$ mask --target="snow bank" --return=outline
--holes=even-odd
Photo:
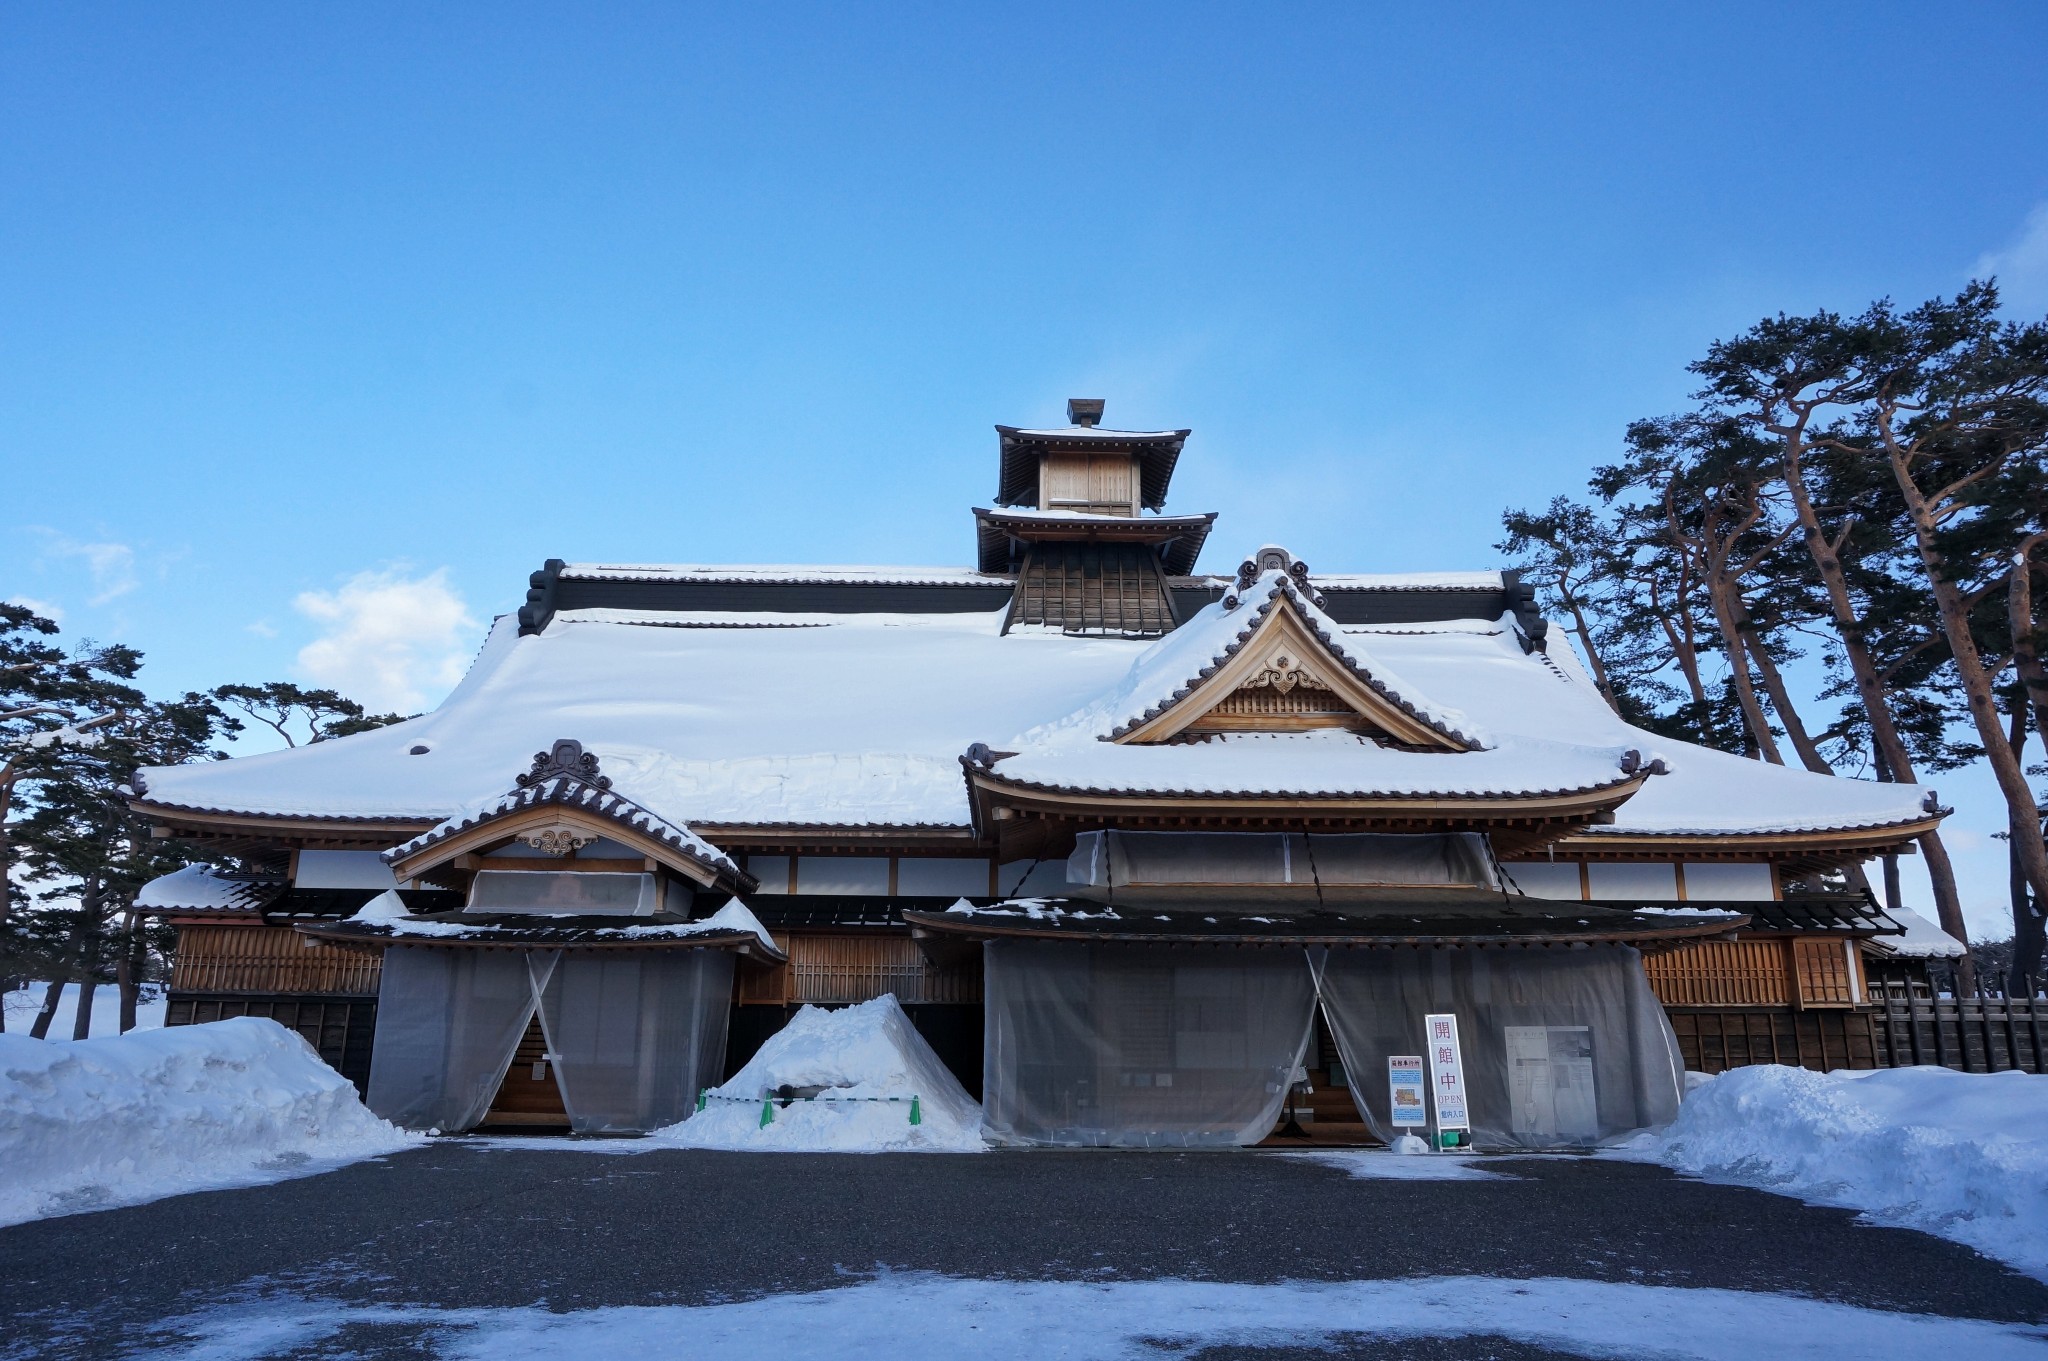
[[[361,1104],[352,1085],[326,1065],[301,1037],[268,1019],[244,1018],[61,1044],[0,1034],[0,1224],[146,1201],[189,1191],[268,1182],[320,1171],[424,1142],[374,1116]]]
[[[1639,1136],[1619,1156],[1650,1158],[1686,1172],[1863,1211],[1872,1222],[1924,1230],[1959,1242],[2048,1280],[2048,1077],[2012,1072],[1987,1075],[1924,1067],[1862,1073],[1816,1073],[1780,1065],[1733,1069],[1689,1090],[1678,1119],[1661,1132]]]
[[[806,1005],[727,1084],[712,1090],[707,1108],[651,1137],[677,1146],[745,1150],[870,1152],[891,1151],[965,1152],[982,1150],[980,1108],[919,1035],[893,994],[832,1012]],[[816,1099],[775,1106],[773,1123],[760,1126],[763,1097],[785,1085],[795,1088],[825,1088]],[[917,1095],[921,1124],[909,1124],[910,1098]]]

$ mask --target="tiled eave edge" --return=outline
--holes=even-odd
[[[1296,948],[1307,945],[1338,945],[1389,948],[1424,946],[1455,946],[1467,948],[1526,948],[1604,943],[1651,945],[1721,937],[1748,924],[1747,916],[1651,924],[1635,923],[1533,934],[1485,936],[1362,931],[1348,934],[1230,933],[1147,931],[1133,919],[1133,929],[1108,931],[1078,925],[1064,926],[1056,920],[999,919],[963,914],[906,911],[902,915],[915,934],[969,938],[1055,939],[1099,943],[1143,943]]]
[[[424,833],[384,853],[393,866],[416,861],[436,847],[483,827],[532,812],[551,809],[573,812],[653,842],[710,874],[720,886],[747,892],[758,885],[724,853],[708,855],[697,844],[702,838],[672,823],[621,794],[595,784],[558,775],[538,782],[464,816],[446,819]]]
[[[599,950],[626,949],[728,949],[768,964],[783,964],[788,956],[769,946],[751,931],[741,930],[690,933],[671,936],[607,936],[605,928],[478,929],[474,935],[452,936],[408,933],[375,923],[340,922],[332,923],[295,923],[291,929],[310,939],[347,947],[377,949],[411,946],[449,948]]]
[[[1549,850],[1556,858],[1629,860],[1716,859],[1827,857],[1854,856],[1859,859],[1878,854],[1908,852],[1918,836],[1937,828],[1944,813],[1935,813],[1915,819],[1853,823],[1845,825],[1758,829],[1660,831],[1625,827],[1592,826],[1556,841]]]

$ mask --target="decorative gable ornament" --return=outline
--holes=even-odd
[[[554,826],[524,830],[516,835],[516,840],[543,854],[554,857],[566,857],[599,840],[595,835],[571,826],[558,824]]]
[[[1106,739],[1121,744],[1153,744],[1226,733],[1283,733],[1327,729],[1346,730],[1379,743],[1414,751],[1465,752],[1481,744],[1442,722],[1372,672],[1367,659],[1348,652],[1321,610],[1320,596],[1309,583],[1306,564],[1278,545],[1265,545],[1242,563],[1234,586],[1221,602],[1226,614],[1256,601],[1208,665],[1175,690],[1171,699],[1114,730]]]
[[[574,779],[601,789],[610,789],[612,779],[599,773],[599,760],[595,754],[585,752],[579,740],[559,739],[546,751],[535,754],[531,768],[527,773],[517,776],[515,781],[518,788],[528,788],[548,779],[559,777]]]

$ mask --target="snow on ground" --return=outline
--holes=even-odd
[[[1642,1134],[1612,1155],[1652,1160],[1710,1179],[1754,1186],[1818,1203],[1858,1209],[1872,1222],[1914,1228],[1957,1241],[2048,1280],[2048,1077],[2020,1073],[1968,1074],[1932,1067],[1827,1074],[1769,1064],[1732,1070],[1690,1088],[1677,1120],[1661,1132]]]
[[[268,1019],[243,1018],[56,1045],[9,1033],[0,1040],[0,1225],[156,1199],[196,1190],[264,1183],[305,1175],[424,1142],[375,1117],[361,1103],[352,1084],[328,1067],[301,1037]]]
[[[888,1151],[968,1152],[982,1150],[980,1108],[923,1040],[892,994],[832,1012],[806,1005],[728,1083],[712,1090],[705,1109],[651,1137],[674,1146],[749,1150],[873,1152]],[[783,1086],[824,1089],[816,1099],[775,1106],[773,1123],[761,1125],[763,1098]],[[917,1096],[921,1124],[909,1123],[912,1095]]]
[[[440,1309],[281,1298],[228,1306],[165,1321],[163,1342],[149,1352],[168,1361],[239,1361],[320,1353],[351,1329],[395,1328],[423,1337],[419,1355],[440,1358],[550,1357],[557,1361],[609,1361],[613,1358],[750,1358],[795,1353],[815,1361],[960,1361],[971,1358],[1082,1361],[1168,1356],[1230,1346],[1305,1349],[1357,1338],[1504,1338],[1577,1356],[1742,1361],[1831,1361],[1849,1355],[1868,1361],[1953,1356],[1979,1361],[2039,1361],[2042,1335],[2033,1327],[1868,1309],[1796,1296],[1581,1280],[1468,1277],[1260,1285],[1189,1281],[1003,1282],[892,1274],[851,1287],[694,1307]]]
[[[1411,1180],[1508,1181],[1522,1180],[1512,1174],[1487,1168],[1474,1155],[1451,1153],[1432,1153],[1401,1155],[1379,1149],[1316,1150],[1269,1155],[1335,1167],[1358,1179]]]
[[[0,995],[0,1006],[4,1006],[7,1034],[26,1036],[42,1003],[47,984],[39,981],[26,984],[20,988]],[[90,1019],[91,1037],[112,1036],[119,1032],[119,987],[104,983],[95,990]],[[145,985],[138,999],[136,1025],[138,1031],[163,1027],[166,999],[161,985]],[[80,987],[74,983],[66,985],[48,1035],[49,1039],[68,1041],[71,1037]]]

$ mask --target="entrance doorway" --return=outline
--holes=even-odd
[[[481,1122],[481,1127],[498,1129],[519,1128],[549,1132],[568,1133],[570,1122],[538,1016],[531,1018],[492,1104]]]

